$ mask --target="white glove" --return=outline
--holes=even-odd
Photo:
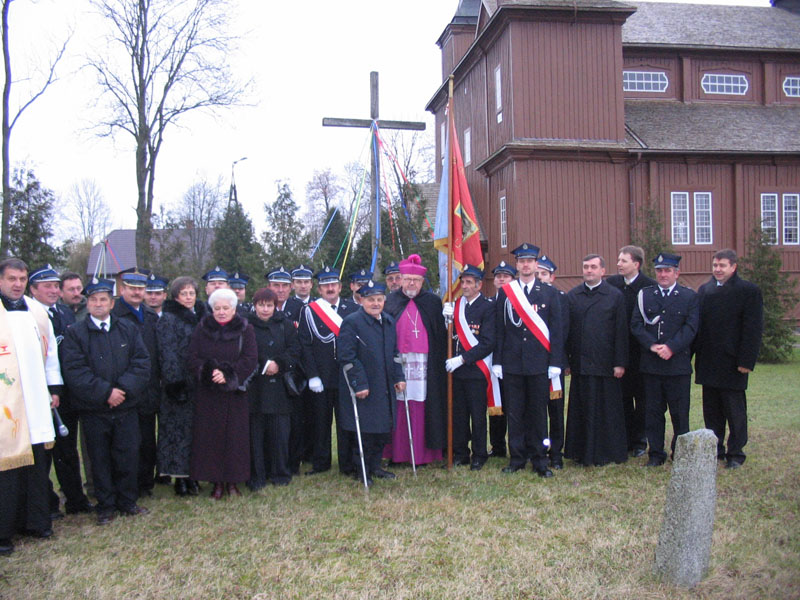
[[[559,376],[561,373],[561,369],[562,368],[552,366],[548,367],[548,379],[552,379]]]
[[[322,382],[319,377],[313,377],[308,381],[309,388],[312,392],[316,393],[320,393],[324,391],[324,387]]]
[[[443,315],[445,319],[449,321],[453,319],[454,311],[454,303],[450,302],[445,302],[443,305],[442,315]]]
[[[502,366],[500,365],[492,365],[492,370],[494,374],[498,379],[502,379],[503,377],[503,373]]]
[[[464,361],[463,357],[459,355],[452,358],[446,360],[445,365],[447,372],[451,373],[463,365]]]

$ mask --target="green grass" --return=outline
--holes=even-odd
[[[296,478],[289,487],[268,489],[216,504],[206,497],[177,499],[169,487],[157,486],[156,497],[141,502],[152,510],[151,516],[118,520],[100,529],[89,516],[71,516],[55,524],[56,537],[48,541],[19,539],[15,554],[0,559],[0,598],[137,598],[610,598],[652,599],[725,598],[800,598],[800,474],[794,454],[800,446],[800,355],[796,354],[793,364],[757,366],[748,392],[750,436],[746,466],[736,471],[719,470],[717,513],[709,574],[693,591],[675,588],[658,581],[651,572],[670,469],[644,469],[643,458],[602,468],[578,468],[571,464],[547,482],[528,471],[509,476],[499,472],[505,462],[494,458],[478,473],[459,468],[451,472],[431,467],[421,468],[415,480],[409,468],[397,468],[398,480],[376,483],[368,497],[354,481],[332,474]],[[693,386],[691,428],[702,427],[699,387]]]

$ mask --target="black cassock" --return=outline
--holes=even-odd
[[[623,294],[603,281],[598,287],[591,291],[582,283],[571,290],[567,295],[570,311],[570,328],[567,343],[567,351],[571,373],[571,382],[566,433],[565,456],[588,466],[627,461],[627,442],[620,380],[613,376],[614,367],[627,365],[629,332]]]

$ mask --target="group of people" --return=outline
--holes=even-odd
[[[527,242],[513,250],[514,266],[502,260],[492,271],[495,295],[483,295],[484,272],[470,264],[459,274],[460,296],[451,304],[425,288],[427,270],[417,254],[385,267],[381,283],[365,268],[349,276],[351,295],[343,296],[340,274],[335,268],[280,267],[267,274],[268,284],[246,300],[248,276],[216,268],[203,275],[207,301],[200,298],[198,281],[186,275],[169,282],[136,267],[120,274],[119,282],[94,279],[85,286],[77,273],[58,273],[48,265],[31,272],[19,258],[0,260],[0,380],[3,384],[0,428],[0,554],[13,552],[13,535],[51,536],[53,519],[64,516],[48,475],[53,464],[67,514],[93,511],[102,526],[120,515],[147,514],[138,499],[151,494],[155,483],[172,483],[178,496],[197,495],[208,481],[212,499],[240,495],[240,483],[255,491],[269,484],[286,486],[306,462],[308,476],[331,470],[334,415],[339,472],[372,486],[374,479],[392,479],[391,464],[436,464],[448,450],[447,374],[452,372],[452,448],[454,464],[481,470],[490,456],[510,457],[502,471],[515,474],[529,463],[540,477],[551,478],[566,457],[589,467],[649,454],[647,466],[665,464],[665,412],[669,410],[675,436],[687,432],[693,354],[697,383],[703,386],[703,419],[719,438],[718,457],[733,469],[745,462],[747,374],[755,367],[762,328],[762,299],[758,287],[737,277],[737,253],[725,249],[714,254],[711,279],[696,292],[678,283],[680,256],[661,252],[654,260],[656,281],[642,274],[643,249],[627,245],[618,252],[617,274],[607,278],[604,257],[591,253],[582,260],[583,282],[566,293],[555,288],[556,264]],[[571,375],[569,409],[564,427],[564,375]],[[82,479],[78,432],[79,420],[85,477],[96,504],[90,501]],[[314,278],[319,297],[311,296]]]

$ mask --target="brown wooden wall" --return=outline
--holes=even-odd
[[[622,71],[621,28],[619,24],[515,21],[510,24],[512,63],[513,123],[512,137],[519,138],[601,140],[624,140],[624,120],[622,96]]]
[[[465,54],[475,37],[475,26],[459,25],[454,25],[450,24],[443,36],[441,43],[442,53],[442,79],[446,80],[455,67]]]

